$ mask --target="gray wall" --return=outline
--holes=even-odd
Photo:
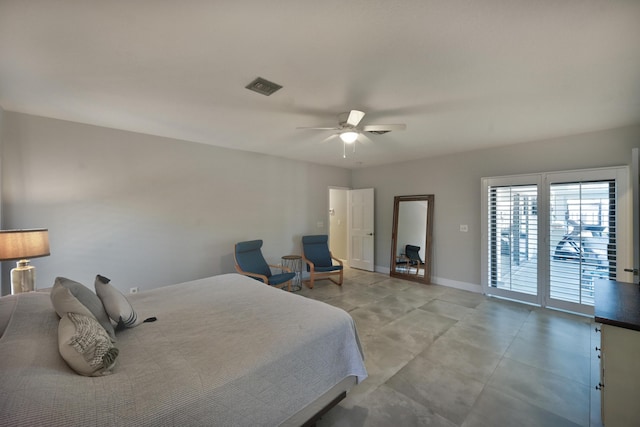
[[[52,256],[31,260],[38,270],[38,287],[48,287],[59,274],[91,285],[97,273],[109,276],[122,291],[137,286],[143,289],[233,271],[233,244],[237,241],[256,238],[265,240],[264,252],[268,262],[278,262],[281,255],[300,252],[300,237],[305,234],[328,233],[328,187],[376,188],[376,269],[388,272],[391,250],[391,233],[394,195],[435,194],[433,270],[434,282],[477,290],[480,280],[480,177],[630,164],[631,147],[640,146],[640,126],[636,126],[510,146],[351,171],[176,140],[8,112],[0,113],[0,140],[2,164],[2,228],[48,227],[50,234]],[[3,295],[9,292],[8,273],[15,263],[6,261],[3,265]],[[469,225],[469,233],[458,231],[461,224]],[[317,229],[317,222],[324,222],[324,228]]]
[[[376,237],[375,246],[376,266],[379,271],[388,271],[390,265],[393,210],[393,197],[399,195],[424,194],[434,194],[433,278],[435,283],[475,290],[479,290],[480,283],[481,219],[481,177],[625,165],[630,165],[632,147],[640,146],[640,125],[611,130],[571,136],[545,141],[518,144],[506,147],[467,152],[457,154],[402,163],[354,170],[352,177],[353,188],[375,187],[376,191]],[[469,231],[465,233],[459,231],[461,224],[468,224]]]
[[[37,269],[37,287],[51,287],[56,276],[66,276],[92,287],[96,273],[110,277],[115,286],[125,291],[134,286],[144,289],[234,271],[233,246],[235,242],[250,239],[264,239],[263,253],[268,262],[279,263],[281,254],[300,253],[300,237],[305,234],[327,233],[328,186],[350,187],[350,170],[322,166],[252,153],[10,112],[5,112],[2,133],[2,153],[3,229],[46,227],[50,233],[51,256],[31,260]],[[8,273],[15,263],[3,262],[3,294],[10,292]],[[323,228],[317,228],[317,221],[325,222]]]

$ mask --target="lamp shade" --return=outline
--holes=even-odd
[[[29,259],[38,257],[49,256],[50,252],[48,236],[48,229],[27,229],[25,230],[0,230],[0,261],[17,260]]]

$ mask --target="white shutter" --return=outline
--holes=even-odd
[[[550,257],[549,264],[550,298],[580,304],[593,305],[594,281],[599,278],[615,279],[617,262],[616,251],[616,180],[601,180],[603,181],[557,183],[551,184],[549,188],[550,203],[549,208],[549,251]]]
[[[515,185],[513,186],[490,186],[488,190],[488,246],[489,255],[488,259],[489,287],[532,295],[537,295],[538,291],[537,276],[538,237],[537,185]]]

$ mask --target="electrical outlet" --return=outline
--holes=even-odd
[[[130,288],[130,294],[133,294],[138,293],[139,290],[138,287],[132,287],[134,288]]]
[[[460,225],[460,232],[468,232],[468,225]]]

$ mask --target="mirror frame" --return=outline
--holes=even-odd
[[[433,215],[434,209],[434,194],[427,195],[418,195],[394,196],[394,207],[392,237],[392,246],[390,276],[394,277],[426,284],[431,284],[432,246]],[[427,201],[427,209],[425,245],[425,264],[424,268],[425,272],[424,277],[421,277],[406,273],[397,273],[396,268],[397,239],[399,208],[402,201]]]

